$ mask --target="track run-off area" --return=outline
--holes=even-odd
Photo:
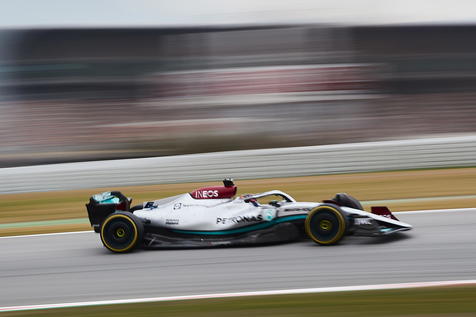
[[[1,288],[0,311],[44,307],[60,307],[157,300],[171,300],[214,297],[275,294],[277,289],[280,293],[309,292],[369,289],[368,285],[379,288],[429,286],[476,282],[476,209],[458,209],[454,210],[422,211],[398,213],[397,218],[414,226],[413,230],[391,237],[381,238],[347,237],[337,246],[323,247],[308,241],[277,245],[252,247],[184,250],[138,250],[129,254],[112,254],[102,246],[98,235],[90,231],[73,233],[4,237],[0,237],[0,282]]]

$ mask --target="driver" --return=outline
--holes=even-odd
[[[252,197],[255,195],[251,194],[244,194],[240,196],[240,199],[244,200],[245,202],[249,202],[253,204],[255,207],[259,207],[260,204],[258,202],[256,198],[249,198],[247,197]]]

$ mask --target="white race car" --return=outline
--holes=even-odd
[[[186,248],[276,243],[297,240],[307,236],[320,245],[334,245],[347,235],[372,236],[383,236],[412,229],[411,225],[401,222],[385,207],[372,207],[370,212],[365,211],[357,200],[346,194],[337,194],[333,199],[320,202],[298,202],[288,194],[278,190],[272,190],[264,193],[243,195],[236,197],[237,188],[231,179],[225,179],[222,186],[200,188],[192,192],[144,203],[131,208],[131,200],[119,192],[106,192],[92,196],[87,206],[88,214],[92,227],[100,234],[102,242],[107,249],[119,253],[128,252],[140,245],[146,248]]]

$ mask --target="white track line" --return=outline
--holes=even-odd
[[[91,233],[94,231],[90,230],[86,230],[88,231],[82,231],[64,232],[52,233],[36,234],[24,235],[20,235],[6,236],[0,237],[0,239],[5,239],[20,238],[37,237],[50,236],[61,235],[78,234],[87,233]]]
[[[203,294],[179,296],[157,297],[129,299],[109,300],[77,302],[49,304],[0,307],[0,312],[6,312],[45,309],[92,306],[119,304],[141,303],[152,302],[175,301],[222,298],[235,297],[275,295],[315,293],[338,292],[351,291],[374,290],[384,290],[408,288],[416,288],[429,287],[446,286],[467,285],[476,284],[476,280],[458,280],[454,281],[441,281],[425,282],[403,283],[387,284],[365,285],[313,288],[258,291],[226,293]]]
[[[407,211],[402,211],[395,213],[398,215],[414,214],[433,213],[444,213],[461,212],[465,212],[467,211],[472,212],[476,212],[476,208],[460,208],[458,209],[445,209],[431,210],[427,210]]]
[[[447,209],[429,210],[407,211],[396,212],[397,216],[398,215],[419,214],[434,213],[441,213],[464,212],[476,212],[476,208],[461,208],[459,209]],[[26,235],[17,235],[0,237],[0,239],[25,238],[32,237],[41,237],[45,236],[64,235],[75,234],[90,233],[94,231],[88,230],[86,231],[63,232],[57,233],[34,234]]]

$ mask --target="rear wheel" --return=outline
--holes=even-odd
[[[330,245],[338,243],[343,237],[346,231],[347,225],[348,227],[347,219],[343,212],[336,206],[328,204],[330,205],[322,205],[315,208],[309,212],[305,221],[305,230],[308,236],[315,242],[321,245]]]
[[[108,216],[103,223],[100,231],[101,239],[105,247],[113,252],[120,253],[124,253],[133,250],[138,243],[142,240],[144,230],[143,225],[139,218],[128,212],[117,212]]]

